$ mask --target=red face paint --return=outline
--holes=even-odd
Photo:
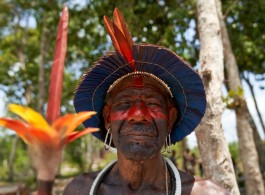
[[[142,96],[131,96],[131,98],[126,98],[125,103],[122,102],[124,101],[122,98],[118,100],[118,104],[114,104],[113,107],[112,111],[110,115],[110,119],[113,121],[118,120],[124,120],[142,122],[140,121],[151,122],[152,118],[154,119],[161,120],[167,120],[168,117],[165,110],[165,106],[156,105],[149,100],[150,99]],[[120,100],[121,102],[120,104],[119,102]]]
[[[145,121],[149,123],[151,120],[150,112],[149,111],[145,104],[142,102],[138,102],[140,103],[136,103],[138,104],[133,106],[128,110],[128,113],[127,120],[130,121],[140,122]]]
[[[138,76],[136,77],[135,77],[132,83],[133,86],[137,88],[143,88],[143,77]]]
[[[163,87],[161,87],[159,83],[149,78],[141,76],[134,76],[136,77],[131,77],[126,80],[122,82],[113,89],[112,94],[113,100],[111,106],[110,120],[113,121],[127,120],[128,121],[139,121],[150,122],[153,120],[168,120],[167,110],[168,111]]]
[[[108,102],[109,109],[107,117],[109,117],[109,125],[113,138],[113,142],[118,151],[128,159],[148,159],[156,152],[160,152],[160,150],[164,144],[166,136],[168,135],[168,131],[169,117],[168,112],[169,110],[164,89],[157,83],[152,80],[147,80],[146,78],[138,77],[131,77],[131,78],[121,83],[114,88],[109,97]]]

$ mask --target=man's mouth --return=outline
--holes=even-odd
[[[155,135],[147,134],[132,133],[124,133],[126,134],[122,134],[121,136],[132,137],[139,137],[139,138],[143,137],[144,139],[144,137],[155,138],[156,136]]]
[[[149,140],[155,140],[158,138],[154,135],[146,134],[133,133],[129,133],[127,134],[123,134],[122,137],[130,141],[141,142],[145,142]]]
[[[120,135],[123,136],[130,137],[134,137],[138,139],[143,138],[156,138],[158,134],[157,130],[154,125],[147,125],[149,126],[143,125],[135,125],[125,128],[122,129],[124,130],[120,132]]]

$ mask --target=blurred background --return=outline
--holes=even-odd
[[[76,0],[68,1],[60,0],[56,1],[48,0],[39,1],[17,0],[0,0],[0,116],[12,116],[6,109],[9,103],[15,103],[28,106],[42,113],[46,113],[49,79],[55,46],[57,27],[61,11],[64,5],[68,6],[69,12],[68,45],[64,75],[63,94],[61,113],[74,113],[72,98],[76,87],[83,72],[87,69],[106,52],[113,49],[109,38],[106,34],[103,23],[103,15],[111,17],[115,7],[119,8],[125,17],[135,43],[150,43],[167,47],[174,51],[197,69],[199,65],[199,54],[200,44],[197,25],[197,14],[194,0],[148,0],[144,1],[134,0],[130,1],[116,0]],[[223,108],[222,123],[236,173],[239,187],[244,188],[242,163],[238,154],[238,142],[234,108],[235,104],[232,97],[236,94],[244,96],[250,113],[248,120],[252,121],[255,143],[264,146],[265,90],[265,1],[258,0],[254,3],[246,0],[222,0],[222,7],[231,42],[238,66],[243,87],[235,91],[229,90],[226,78],[223,85]],[[28,156],[27,146],[11,130],[0,128],[0,194],[11,190],[23,189],[25,194],[35,190],[35,174]],[[67,182],[80,173],[99,170],[115,157],[115,151],[105,151],[102,143],[89,134],[68,145],[65,149],[63,161],[57,175],[55,194],[60,194]],[[172,153],[163,152],[175,162],[178,168],[203,177],[203,173],[200,156],[197,145],[196,137],[193,132],[183,142],[172,145]],[[259,165],[264,178],[265,166],[265,161]],[[262,153],[257,149],[260,158]],[[184,162],[192,166],[184,166]]]

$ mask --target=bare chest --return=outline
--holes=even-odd
[[[97,194],[102,195],[112,194],[115,195],[125,195],[123,194],[130,195],[163,195],[168,194],[166,192],[166,188],[164,187],[155,187],[151,185],[143,186],[136,190],[130,189],[130,187],[128,186],[110,185],[102,183],[99,187],[97,193]],[[172,194],[170,189],[168,192],[169,195],[171,195]]]

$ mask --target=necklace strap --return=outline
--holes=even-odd
[[[101,171],[99,173],[93,182],[90,190],[89,195],[96,195],[97,190],[99,185],[100,184],[102,179],[105,175],[106,173],[110,171],[113,166],[116,162],[118,160],[115,160],[110,163]]]
[[[181,185],[181,180],[179,172],[175,165],[172,162],[172,161],[167,158],[164,157],[165,160],[173,173],[173,175],[171,175],[175,178],[173,178],[175,181],[175,194],[173,195],[181,195],[182,186]]]
[[[166,189],[166,195],[168,195],[168,178],[167,173],[168,171],[165,158],[163,158],[164,163],[165,167],[165,175]]]
[[[93,182],[93,183],[90,190],[89,195],[95,195],[97,191],[97,189],[100,184],[102,179],[106,174],[106,173],[110,171],[113,166],[116,162],[118,160],[115,160],[110,163],[101,171],[100,172],[97,176]],[[164,157],[164,159],[166,163],[170,168],[170,169],[173,173],[173,178],[175,181],[175,194],[173,195],[181,195],[181,181],[179,172],[175,165],[169,159]],[[166,181],[167,179],[167,174],[166,176]]]

